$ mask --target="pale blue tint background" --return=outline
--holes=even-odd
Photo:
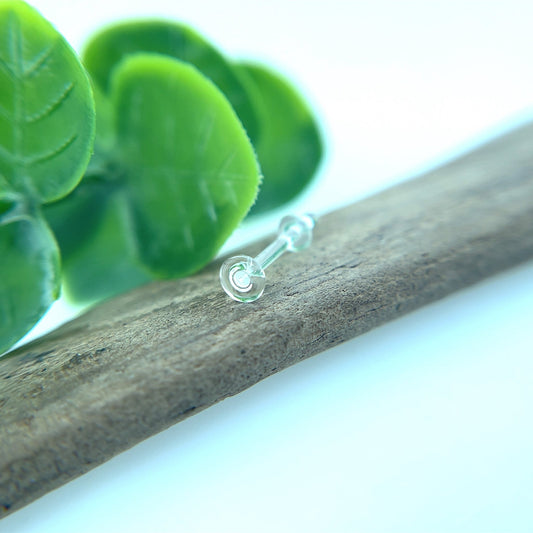
[[[533,532],[533,362],[533,266],[530,262],[302,363],[159,434],[0,522],[0,532],[178,531],[183,532]],[[320,114],[330,150],[319,183],[292,209],[323,212],[364,196],[437,163],[533,115],[533,7],[530,2],[424,1],[292,1],[246,2],[241,0],[182,2],[166,0],[97,2],[38,0],[34,2],[78,48],[91,30],[112,19],[143,14],[163,15],[190,22],[235,57],[260,58],[277,66],[300,86]],[[65,318],[66,308],[60,303],[36,331]],[[251,229],[257,233],[273,230],[279,212]],[[251,234],[243,228],[228,246],[238,246]]]

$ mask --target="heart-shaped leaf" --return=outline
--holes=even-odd
[[[155,275],[165,277],[186,275],[197,270],[211,259],[247,213],[257,194],[259,171],[253,148],[232,107],[216,86],[191,65],[160,55],[141,54],[129,56],[115,71],[112,88],[116,119],[117,144],[120,161],[125,171],[124,181],[131,207],[134,233],[138,244],[137,251],[142,263]]]
[[[46,208],[46,215],[55,231],[63,254],[67,294],[79,302],[105,298],[156,277],[173,277],[186,275],[199,269],[210,260],[248,211],[257,194],[259,171],[253,148],[231,105],[217,87],[191,65],[162,55],[132,54],[116,67],[111,88],[112,102],[103,106],[115,120],[113,161],[98,171],[98,163],[89,167],[91,173],[69,197]]]
[[[242,74],[247,77],[248,88],[259,120],[259,134],[254,144],[263,175],[263,181],[257,201],[251,210],[251,214],[257,214],[280,206],[295,198],[309,183],[315,174],[322,156],[322,144],[318,127],[311,111],[304,100],[290,84],[277,74],[262,66],[251,64],[239,64]]]
[[[105,92],[109,91],[114,69],[120,61],[132,54],[145,52],[166,55],[190,63],[195,66],[217,86],[229,100],[246,129],[249,136],[253,141],[257,134],[257,122],[255,110],[239,73],[224,57],[221,53],[196,32],[185,25],[163,21],[137,21],[116,24],[94,36],[87,45],[83,57],[84,63],[97,85]]]

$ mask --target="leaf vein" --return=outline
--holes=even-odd
[[[12,71],[14,77],[20,80],[21,68],[22,47],[20,25],[17,16],[13,13],[9,13],[7,24],[8,42],[8,48],[11,61],[15,68]]]
[[[238,205],[238,201],[237,196],[234,185],[234,183],[230,181],[228,181],[226,191],[228,192],[229,200],[231,205],[236,206]]]
[[[217,223],[218,219],[214,203],[206,182],[204,179],[199,179],[198,184],[201,194],[204,200],[204,203],[207,214],[212,223],[215,224]]]
[[[231,163],[234,159],[237,153],[237,149],[233,149],[227,156],[218,170],[218,173],[222,174]]]
[[[1,57],[0,58],[0,68],[2,68],[11,78],[15,78],[15,73],[6,61]]]
[[[51,115],[55,110],[59,108],[68,97],[73,90],[75,86],[75,82],[70,82],[65,86],[63,90],[55,100],[49,104],[39,111],[25,118],[27,123],[34,123],[47,117]]]
[[[22,138],[21,118],[23,115],[23,106],[21,82],[22,60],[22,41],[21,36],[20,23],[15,13],[11,13],[8,17],[7,26],[9,55],[14,68],[13,73],[14,84],[13,99],[13,150],[15,159],[18,159],[21,152]]]
[[[28,61],[29,65],[22,73],[22,76],[27,79],[32,77],[36,75],[44,66],[50,58],[55,47],[58,41],[56,40],[40,53],[35,56],[30,60]]]
[[[55,149],[46,153],[37,155],[30,159],[27,166],[32,166],[36,164],[48,161],[62,154],[74,143],[78,136],[75,132],[71,137],[68,138],[65,142]]]
[[[197,157],[202,157],[205,153],[210,139],[214,130],[215,120],[215,116],[212,114],[206,116],[200,129],[200,133],[196,145],[196,153]]]
[[[217,172],[213,174],[215,177],[222,178],[230,182],[235,183],[247,183],[249,182],[249,178],[244,175],[240,173],[230,172]]]

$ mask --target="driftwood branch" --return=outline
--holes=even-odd
[[[254,304],[240,304],[229,299],[220,288],[217,275],[218,261],[194,277],[177,281],[154,283],[103,304],[41,339],[0,360],[0,514],[13,511],[151,435],[188,416],[246,388],[277,371],[533,256],[533,125],[528,125],[425,175],[322,218],[317,226],[315,244],[304,253],[287,255],[269,269],[266,294]],[[248,252],[258,251],[264,243],[256,243]]]

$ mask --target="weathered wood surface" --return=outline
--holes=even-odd
[[[533,125],[528,125],[425,175],[326,216],[319,221],[313,246],[302,254],[289,254],[269,268],[265,295],[253,304],[235,303],[222,292],[218,280],[219,260],[193,278],[151,284],[108,302],[0,361],[0,513],[6,514],[79,475],[156,432],[228,396],[236,394],[273,373],[499,271],[533,257]],[[257,252],[264,243],[257,243],[245,251]]]

